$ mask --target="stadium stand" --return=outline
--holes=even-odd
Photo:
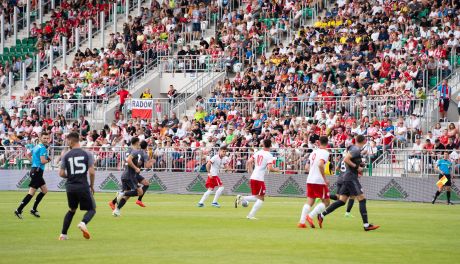
[[[179,7],[166,2],[162,4],[153,1],[152,7],[143,9],[140,17],[132,17],[120,33],[113,36],[107,47],[78,53],[68,70],[54,69],[52,76],[43,75],[38,88],[18,100],[12,100],[2,110],[0,129],[3,146],[28,145],[43,129],[52,132],[55,146],[62,146],[63,136],[71,130],[80,130],[84,136],[85,146],[96,152],[99,166],[114,169],[122,167],[124,157],[120,152],[128,147],[126,143],[133,135],[148,140],[157,168],[185,171],[201,170],[207,154],[224,144],[230,146],[235,170],[242,171],[248,155],[267,137],[273,140],[279,164],[285,171],[298,172],[302,170],[309,151],[314,147],[319,136],[326,135],[331,138],[331,147],[338,153],[353,142],[353,135],[366,135],[369,139],[368,155],[370,163],[376,164],[386,157],[395,162],[400,159],[391,149],[400,148],[420,153],[406,158],[417,159],[418,155],[433,158],[436,139],[450,148],[457,161],[460,138],[455,123],[449,123],[444,136],[445,117],[441,98],[446,88],[456,89],[456,83],[441,83],[456,74],[458,40],[460,35],[457,9],[450,2],[440,5],[426,1],[395,1],[383,4],[375,1],[338,1],[332,5],[309,1],[248,1],[239,6],[224,7],[212,2],[207,11],[204,5],[194,3]],[[115,119],[99,131],[93,128],[85,110],[74,109],[69,101],[65,107],[72,116],[64,115],[50,116],[45,99],[86,100],[100,104],[119,99],[115,94],[122,83],[146,63],[166,54],[176,54],[175,69],[185,72],[188,64],[199,64],[201,55],[225,58],[229,78],[216,83],[211,93],[197,95],[194,107],[183,116],[157,109],[163,107],[171,110],[179,100],[155,98],[155,113],[149,121],[131,117],[133,110],[125,106]],[[215,35],[208,40],[202,39],[205,23],[215,23]],[[310,26],[301,17],[311,17],[320,14]],[[426,169],[430,162],[424,162]]]

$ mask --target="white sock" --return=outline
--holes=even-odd
[[[201,204],[205,203],[204,202],[209,196],[212,192],[212,190],[207,190],[203,195],[199,203]]]
[[[248,202],[254,202],[258,200],[256,197],[257,196],[246,196],[242,197],[242,199]]]
[[[325,204],[323,203],[319,203],[309,214],[310,218],[314,218],[315,217],[319,214],[323,212],[326,208]]]
[[[217,202],[219,198],[223,192],[224,191],[224,187],[222,186],[223,187],[219,187],[216,192],[214,198],[213,203],[217,203]]]
[[[262,207],[263,203],[263,201],[259,199],[258,198],[251,210],[248,216],[249,217],[255,217],[256,212]]]
[[[303,207],[301,215],[299,222],[302,224],[305,224],[306,220],[306,217],[308,213],[310,210],[310,206],[307,204],[306,203]]]

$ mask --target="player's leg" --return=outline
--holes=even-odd
[[[432,201],[432,204],[434,204],[439,196],[442,192],[444,188],[444,186],[440,187],[438,187],[438,189],[435,194]],[[443,178],[442,177],[442,175],[439,175],[439,179]]]
[[[208,188],[206,192],[203,195],[197,205],[199,207],[204,207],[204,203],[208,197],[212,194],[213,188]]]
[[[108,203],[111,209],[114,210],[115,210],[116,206],[116,205],[118,202],[118,192],[117,195],[113,200],[109,201],[109,203]]]
[[[357,196],[359,203],[359,205],[360,213],[362,217],[363,225],[365,231],[370,231],[379,228],[379,226],[371,224],[369,224],[368,219],[366,201],[366,199],[363,193],[362,193]]]
[[[90,235],[88,230],[87,228],[87,224],[89,223],[96,213],[96,205],[92,194],[88,191],[80,193],[80,208],[81,210],[85,210],[87,211],[83,217],[81,222],[78,225],[78,227],[82,232],[85,239],[90,239]]]
[[[136,204],[142,207],[145,207],[144,202],[143,204],[142,200],[149,187],[149,181],[145,179],[145,178],[140,175],[137,175],[136,177],[139,183],[141,183],[143,185],[142,190],[142,195],[138,196],[138,198],[136,202]]]
[[[207,191],[205,192],[200,200],[197,205],[199,207],[203,207],[206,200],[212,193],[212,192],[217,185],[216,181],[215,181],[214,177],[208,175],[208,177],[206,181],[205,186],[207,189]]]
[[[453,205],[453,203],[451,203],[451,186],[445,186],[446,193],[447,199],[447,204],[449,205]]]
[[[262,207],[266,190],[265,184],[263,181],[251,180],[250,181],[251,192],[252,194],[253,195],[244,197],[241,199],[249,203],[251,201],[255,201],[255,202],[250,212],[247,217],[247,218],[251,220],[256,220],[255,215],[258,210]]]
[[[322,212],[323,213],[318,214],[318,221],[320,226],[322,227],[323,220],[325,217],[327,215],[333,212],[338,208],[344,205],[346,205],[345,204],[349,197],[345,192],[341,192],[344,193],[340,195],[339,200],[338,200],[333,203]]]
[[[301,214],[298,225],[299,228],[305,228],[306,226],[306,224],[307,216],[309,212],[315,201],[315,199],[313,198],[307,197],[307,201],[306,202],[302,208]],[[313,227],[314,229],[314,224]],[[311,227],[311,224],[310,225]]]
[[[14,213],[19,219],[23,219],[22,214],[24,207],[28,204],[35,194],[36,190],[36,188],[32,187],[30,187],[28,192],[21,202],[17,209],[16,209]]]
[[[38,206],[48,191],[46,184],[45,184],[41,186],[40,187],[40,192],[37,196],[32,209],[30,212],[33,215],[38,218],[41,216],[37,210]]]
[[[216,176],[215,179],[214,179],[218,188],[216,191],[212,204],[213,208],[214,207],[220,208],[220,204],[218,202],[219,197],[221,196],[224,190],[224,187],[222,182],[219,177]]]
[[[248,219],[252,220],[256,220],[255,216],[257,212],[262,206],[264,202],[264,200],[265,188],[263,191],[263,194],[255,196],[257,200],[256,201],[253,206],[250,212],[247,217]]]
[[[308,218],[310,219],[314,219],[316,217],[324,211],[326,210],[326,209],[330,204],[330,199],[326,198],[327,199],[321,199],[321,203],[317,204],[313,210],[308,214]],[[320,226],[321,228],[321,225]]]
[[[353,218],[354,217],[351,213],[351,211],[353,207],[355,199],[355,197],[350,197],[350,199],[348,199],[346,213],[345,212],[345,217],[349,217]]]
[[[71,224],[71,223],[79,204],[79,201],[77,193],[73,192],[67,192],[67,197],[69,209],[65,216],[63,221],[63,225],[61,233],[59,240],[67,240],[67,232]]]

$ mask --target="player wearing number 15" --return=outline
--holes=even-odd
[[[270,139],[263,140],[263,150],[255,152],[253,156],[247,161],[247,167],[249,172],[252,173],[250,179],[250,184],[252,195],[250,196],[244,196],[238,195],[235,201],[235,208],[243,202],[246,204],[249,202],[255,202],[253,207],[247,217],[247,218],[251,220],[256,220],[255,215],[257,211],[261,208],[263,203],[266,189],[264,181],[264,177],[267,170],[270,172],[279,172],[281,171],[273,166],[275,159],[270,152],[271,144],[272,143]]]
[[[75,132],[72,132],[67,135],[66,139],[67,143],[71,150],[63,156],[59,176],[67,179],[66,188],[69,210],[64,218],[62,232],[58,240],[67,240],[67,233],[78,206],[80,206],[80,210],[87,211],[82,220],[77,227],[82,231],[84,238],[89,239],[90,235],[86,226],[94,216],[96,207],[93,196],[94,192],[94,182],[95,178],[94,159],[92,154],[80,148],[79,141],[79,134]],[[90,177],[90,184],[87,178],[88,172]]]
[[[302,210],[300,220],[298,226],[300,228],[306,228],[305,222],[308,221],[311,228],[315,228],[315,226],[312,219],[322,212],[330,203],[328,186],[329,182],[326,178],[325,170],[325,166],[329,159],[329,152],[327,149],[328,143],[328,139],[325,135],[319,138],[320,144],[320,148],[313,151],[309,157],[309,164],[306,165],[306,171],[308,171],[307,184],[307,201]],[[322,202],[320,203],[310,212],[310,210],[317,198],[321,199]]]

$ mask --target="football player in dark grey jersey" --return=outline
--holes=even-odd
[[[148,160],[148,156],[144,151],[140,149],[140,143],[139,138],[135,137],[131,141],[132,150],[127,158],[127,165],[121,177],[123,193],[123,196],[118,203],[117,208],[113,212],[113,216],[120,216],[120,211],[130,197],[143,195],[143,190],[138,185],[138,181],[136,177],[141,171],[141,169]]]
[[[146,207],[144,203],[142,201],[143,197],[148,189],[149,187],[149,181],[139,174],[136,174],[136,179],[139,184],[142,184],[142,188],[143,194],[139,196],[137,200],[136,199],[136,204],[142,207]],[[119,192],[117,196],[111,201],[108,203],[112,210],[112,211],[116,209],[116,205],[123,194],[123,192]],[[148,144],[146,141],[142,141],[141,140],[140,145],[141,150],[143,150],[144,154],[144,159],[147,160],[148,158],[147,150]],[[145,163],[143,167],[146,168],[150,168],[153,166],[154,160],[152,159]],[[128,158],[132,150],[132,148],[130,148],[126,153]]]
[[[356,144],[350,147],[343,160],[340,169],[343,173],[343,183],[339,192],[340,196],[338,200],[332,204],[322,213],[318,215],[318,219],[321,228],[325,216],[331,213],[346,203],[349,198],[357,197],[363,222],[364,231],[370,231],[379,228],[379,226],[368,223],[368,218],[367,214],[366,201],[361,185],[358,179],[362,172],[365,165],[362,161],[361,151],[366,143],[366,138],[360,134],[356,138]]]
[[[78,225],[78,227],[82,232],[85,239],[90,239],[90,235],[86,226],[94,216],[96,212],[96,205],[93,197],[94,191],[95,172],[94,165],[94,159],[92,154],[80,148],[79,141],[80,136],[77,132],[72,132],[65,137],[70,150],[63,156],[59,176],[67,179],[66,188],[69,210],[65,216],[62,231],[59,240],[68,240],[67,233],[78,206],[80,206],[80,210],[85,210],[86,212],[82,220]],[[88,173],[90,177],[90,182],[88,182]]]

